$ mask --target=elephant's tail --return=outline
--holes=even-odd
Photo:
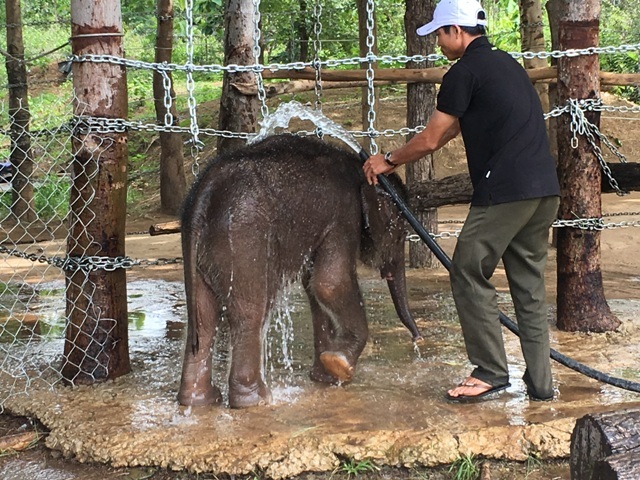
[[[191,232],[183,232],[183,248],[184,276],[188,318],[188,335],[187,342],[190,342],[192,351],[195,356],[199,349],[199,344],[198,327],[199,323],[197,318],[198,314],[197,293],[198,276],[197,269],[197,247],[194,240],[198,236]]]

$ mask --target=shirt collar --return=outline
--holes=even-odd
[[[485,34],[474,39],[467,47],[465,51],[465,54],[470,51],[478,48],[485,47],[492,47],[492,46]]]

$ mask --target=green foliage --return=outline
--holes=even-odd
[[[34,196],[34,207],[38,215],[38,217],[46,221],[56,218],[61,220],[65,217],[68,211],[69,207],[70,180],[66,177],[58,177],[54,175],[48,175],[36,185]]]
[[[488,22],[488,35],[494,45],[503,50],[508,51],[520,51],[520,17],[519,4],[518,0],[496,0],[493,2],[484,2],[484,6],[487,12]]]
[[[68,20],[70,13],[70,0],[59,0],[53,1],[47,0],[32,0],[26,1],[22,0],[20,5],[24,28],[32,26],[30,25],[40,24],[45,28],[51,26],[55,23],[62,23]],[[6,24],[5,9],[0,7],[0,20]]]
[[[152,75],[146,71],[131,71],[127,76],[127,81],[128,97],[131,107],[135,107],[143,105],[153,108],[153,92]]]
[[[325,0],[320,3],[320,9],[314,12],[314,3],[297,0],[263,0],[261,4],[263,45],[265,56],[264,63],[301,61],[300,53],[305,40],[300,32],[304,32],[308,42],[308,56],[305,61],[311,61],[316,54],[315,47],[319,47],[318,55],[319,59],[359,57],[358,28],[358,18],[353,0]],[[387,0],[378,0],[376,4],[377,20],[377,39],[379,51],[388,54],[404,54],[406,50],[403,21],[404,11],[404,3]],[[316,41],[316,32],[319,32],[319,42]]]
[[[69,27],[68,20],[62,20],[58,23],[54,22],[50,19],[47,21],[42,20],[40,15],[36,15],[34,19],[30,20],[33,24],[26,23],[23,27],[23,40],[25,52],[24,56],[27,62],[27,68],[33,73],[33,68],[43,68],[51,63],[64,60],[71,52],[70,46],[68,46],[48,55],[41,56],[41,54],[68,43],[69,33]],[[0,69],[0,85],[5,86],[7,82],[7,74],[4,65]],[[0,48],[6,49],[6,37],[4,33],[0,36]],[[41,88],[42,84],[37,86]]]
[[[68,178],[60,178],[54,175],[48,175],[36,183],[34,190],[33,205],[38,217],[44,221],[48,221],[54,219],[62,220],[67,214],[69,206],[69,200],[70,182]],[[0,218],[6,218],[10,215],[10,211],[12,199],[12,193],[8,191],[0,194]]]
[[[615,46],[632,43],[639,43],[638,34],[640,27],[640,0],[621,0],[614,2],[602,2],[602,6],[600,26],[600,45],[605,46]],[[638,52],[630,52],[626,53],[601,55],[599,58],[601,66],[601,70],[619,73],[635,73],[639,71],[639,63]],[[640,102],[640,90],[636,87],[614,87],[613,92],[635,102]]]
[[[222,0],[194,0],[193,4],[194,16],[194,24],[201,30],[204,35],[215,35],[222,38],[223,34],[224,22],[223,16],[224,12],[223,4]],[[179,0],[181,10],[186,10],[185,5],[185,0]]]
[[[53,129],[61,125],[60,119],[70,118],[71,112],[72,82],[67,81],[56,87],[55,91],[43,91],[37,95],[30,97],[29,102],[29,108],[32,120],[29,128],[33,131],[45,129]],[[49,152],[52,156],[54,152]]]
[[[452,480],[476,480],[480,472],[477,463],[478,463],[476,457],[472,454],[468,455],[463,455],[454,462],[449,469],[449,473],[452,474]]]
[[[542,461],[534,454],[530,454],[527,458],[525,462],[525,468],[526,472],[525,475],[526,475],[525,479],[529,477],[529,475],[536,471],[540,469],[542,465]]]
[[[358,476],[367,472],[374,472],[380,469],[373,462],[369,460],[357,461],[353,459],[344,459],[341,463],[339,467],[337,467],[334,473],[340,473],[345,474],[349,477],[354,476]]]

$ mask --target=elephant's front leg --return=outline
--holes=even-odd
[[[313,270],[307,286],[313,315],[315,340],[315,357],[312,378],[321,381],[327,381],[325,374],[329,374],[333,382],[348,382],[352,380],[357,361],[367,341],[368,330],[362,297],[358,286],[354,257],[318,257],[314,263]]]
[[[332,351],[332,339],[335,335],[335,333],[330,316],[320,305],[316,300],[315,294],[311,291],[310,284],[310,280],[311,276],[309,270],[302,276],[302,283],[308,297],[312,316],[312,320],[314,340],[314,361],[310,373],[310,378],[315,381],[326,383],[338,383],[340,380],[326,370],[320,359],[320,355],[326,351]]]

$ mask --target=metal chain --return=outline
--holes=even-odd
[[[376,135],[375,122],[376,118],[375,105],[375,91],[374,82],[375,74],[373,66],[376,58],[374,54],[373,47],[375,43],[374,31],[375,27],[374,4],[374,0],[367,0],[366,8],[367,14],[367,20],[366,24],[367,30],[367,35],[366,40],[368,64],[366,73],[367,85],[367,101],[368,111],[367,115],[369,140],[370,145],[369,147],[371,154],[377,154],[379,149],[375,139]]]
[[[34,262],[45,263],[59,268],[67,272],[81,270],[87,272],[99,270],[114,271],[120,268],[129,269],[135,266],[145,267],[178,264],[184,262],[182,257],[170,258],[160,258],[153,260],[135,260],[125,256],[112,257],[102,256],[65,257],[53,256],[48,256],[41,254],[27,253],[17,249],[13,249],[0,245],[0,253]]]
[[[94,117],[78,116],[69,122],[71,128],[77,128],[82,134],[95,133],[124,132],[130,130],[136,131],[159,132],[186,133],[191,133],[190,127],[181,127],[177,125],[167,126],[136,121],[130,121],[123,119],[117,119],[101,117]],[[206,128],[200,130],[199,133],[211,136],[221,136],[225,138],[231,138],[250,139],[254,134]]]
[[[163,101],[165,109],[164,121],[164,125],[168,126],[172,126],[174,121],[173,116],[171,111],[172,105],[173,100],[171,96],[171,88],[172,86],[170,77],[166,70],[160,70],[159,73],[162,77],[163,86],[164,92],[164,97]]]
[[[640,220],[635,221],[617,222],[609,222],[605,223],[602,218],[581,218],[583,219],[563,220],[557,220],[552,224],[552,228],[560,228],[569,227],[583,230],[596,231],[609,230],[619,228],[640,227]],[[430,237],[434,239],[445,239],[458,238],[462,229],[457,229],[452,231],[444,231],[437,233],[429,233]],[[411,234],[406,237],[407,241],[413,242],[417,242],[421,241],[420,235],[415,234]]]
[[[257,66],[260,62],[261,49],[260,44],[261,36],[260,21],[261,17],[260,6],[260,0],[253,0],[254,10],[254,21],[253,42],[254,42],[252,51],[254,59],[254,62]],[[261,71],[254,71],[257,87],[258,96],[261,106],[261,115],[264,120],[269,114],[269,110],[266,101],[266,93],[263,80],[262,73]]]
[[[602,218],[580,218],[582,219],[564,220],[556,220],[551,227],[555,228],[570,227],[586,230],[595,230],[602,231],[600,230],[619,228],[636,227],[640,227],[640,221],[620,222],[617,223],[613,222],[605,223]]]
[[[559,228],[570,227],[585,230],[599,230],[634,227],[640,227],[640,220],[635,221],[611,222],[605,223],[603,219],[607,217],[630,216],[640,216],[640,212],[615,212],[613,213],[604,213],[601,218],[590,218],[567,220],[557,220],[552,224],[552,228]],[[443,231],[436,234],[428,233],[433,239],[447,239],[459,237],[461,229],[457,229],[452,231]],[[405,238],[411,242],[416,242],[421,241],[420,235],[415,234],[410,234]],[[465,220],[445,220],[437,222],[441,224],[463,224]]]
[[[193,0],[186,0],[186,31],[187,41],[186,46],[187,62],[185,66],[186,72],[186,86],[188,94],[188,104],[190,123],[189,130],[191,134],[191,155],[194,160],[192,166],[192,174],[197,177],[199,173],[199,164],[198,160],[200,151],[204,149],[204,143],[199,140],[199,128],[197,120],[197,113],[196,109],[197,103],[195,97],[195,82],[193,77],[194,69],[193,59],[194,47],[193,34],[194,30],[193,25]]]
[[[322,84],[321,73],[322,65],[320,59],[320,54],[322,46],[321,37],[322,28],[323,28],[321,21],[322,7],[320,0],[316,0],[313,11],[314,19],[314,37],[313,44],[314,54],[313,67],[315,71],[315,79],[314,90],[316,98],[315,105],[316,110],[322,110]]]
[[[225,66],[216,64],[204,65],[194,65],[190,62],[184,65],[176,64],[161,64],[128,59],[110,55],[97,55],[87,54],[82,56],[74,55],[69,57],[69,61],[80,62],[111,63],[132,68],[157,70],[163,69],[210,73],[225,71],[232,73],[250,71],[255,72],[267,70],[293,70],[314,67],[314,62],[294,62],[283,64],[276,63],[267,65],[244,65],[230,64]],[[571,49],[564,51],[555,50],[550,52],[510,52],[511,56],[517,59],[576,57],[581,55],[610,54],[633,52],[640,52],[640,43],[615,47],[591,47],[583,49]],[[320,67],[337,67],[343,65],[358,65],[371,61],[384,64],[388,63],[431,62],[442,60],[447,60],[445,56],[437,54],[407,56],[403,55],[390,55],[344,58],[346,59],[332,59],[319,62]],[[190,17],[192,13],[187,8],[188,27],[191,23]],[[193,31],[188,28],[188,32],[193,36]],[[191,4],[192,0],[188,0]]]
[[[606,176],[610,185],[617,195],[622,196],[629,194],[621,189],[617,181],[613,176],[610,168],[604,158],[601,149],[597,143],[595,137],[603,138],[604,136],[595,125],[588,121],[584,114],[583,107],[588,105],[595,106],[599,104],[600,100],[589,99],[588,101],[582,100],[570,99],[568,102],[570,107],[571,121],[570,128],[573,135],[571,141],[571,146],[576,149],[578,145],[578,134],[585,136],[595,155],[599,163],[602,170]],[[617,150],[608,140],[605,143],[612,151],[617,152]]]

